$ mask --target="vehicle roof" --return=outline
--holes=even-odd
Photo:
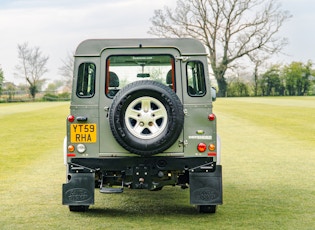
[[[198,40],[190,38],[140,38],[138,39],[89,39],[84,41],[79,44],[75,52],[75,56],[100,56],[103,50],[110,48],[139,48],[140,46],[143,48],[174,48],[178,49],[181,55],[207,55],[204,45]]]

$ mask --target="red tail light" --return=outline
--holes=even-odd
[[[197,147],[198,151],[201,152],[205,152],[207,148],[207,145],[204,143],[199,143]]]

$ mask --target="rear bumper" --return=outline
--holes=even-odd
[[[107,158],[72,158],[70,164],[74,164],[86,167],[86,168],[91,169],[103,171],[123,171],[123,169],[127,173],[129,169],[135,166],[145,166],[153,170],[164,170],[169,171],[188,170],[192,170],[197,171],[202,170],[202,166],[207,166],[209,171],[215,171],[215,164],[212,157],[109,157]]]

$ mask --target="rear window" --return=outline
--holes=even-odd
[[[187,76],[187,91],[190,96],[204,96],[206,92],[205,78],[204,73],[204,68],[202,62],[198,61],[189,61],[186,66]]]
[[[105,92],[108,97],[113,98],[118,91],[122,88],[130,83],[137,81],[144,80],[150,80],[157,81],[166,85],[173,89],[175,92],[175,77],[174,58],[170,55],[114,55],[107,58],[106,65],[106,79]]]
[[[94,63],[81,63],[78,69],[78,73],[76,93],[78,97],[85,97],[90,98],[88,97],[93,97],[95,93],[95,81],[96,67]]]

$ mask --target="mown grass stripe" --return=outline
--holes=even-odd
[[[215,104],[215,107],[218,111],[253,122],[255,125],[267,128],[271,131],[287,137],[289,140],[293,139],[307,142],[315,147],[315,139],[314,135],[315,125],[315,97],[306,97],[305,102],[302,97],[294,99],[286,97],[288,99],[283,98],[279,99],[277,98],[273,99],[257,98],[253,99],[249,98],[244,98],[220,99],[220,102]],[[302,107],[299,105],[305,105]]]
[[[37,159],[43,155],[48,150],[62,145],[62,141],[65,134],[65,121],[68,111],[69,103],[27,103],[27,106],[23,106],[16,104],[13,106],[4,106],[0,105],[1,110],[5,107],[8,111],[6,116],[0,117],[1,130],[0,135],[1,144],[0,161],[0,178],[2,179],[8,177],[12,172],[16,172]],[[30,108],[24,111],[21,108]]]
[[[0,150],[6,148],[8,153],[16,151],[16,147],[8,147],[7,142],[19,146],[20,162],[14,164],[0,152],[1,161],[0,174],[0,217],[1,229],[193,229],[313,229],[315,208],[313,201],[315,197],[314,176],[315,172],[314,145],[311,138],[298,138],[287,133],[293,132],[292,125],[279,130],[278,125],[286,122],[281,119],[295,111],[300,118],[304,113],[305,109],[280,111],[278,104],[280,100],[283,108],[292,107],[292,98],[275,99],[272,103],[273,98],[262,99],[258,98],[242,99],[243,98],[223,99],[219,98],[213,107],[218,119],[218,131],[221,135],[222,149],[224,203],[215,215],[199,215],[189,203],[189,191],[178,188],[168,187],[159,192],[151,192],[144,190],[126,190],[121,194],[104,195],[95,190],[96,202],[87,213],[70,213],[67,207],[61,205],[61,186],[65,181],[65,168],[62,155],[62,140],[65,134],[65,119],[68,112],[68,104],[29,111],[22,114],[13,113],[0,123],[6,122],[6,129],[25,131],[35,131],[36,137],[23,134],[10,135],[5,143],[0,141]],[[284,113],[271,125],[268,118],[259,115],[264,105],[270,114]],[[303,133],[303,121],[294,121],[296,132],[303,136],[314,135],[311,128]],[[303,103],[309,105],[304,108],[313,108],[313,101],[307,97]],[[26,124],[20,125],[16,121],[20,116]],[[50,138],[41,138],[49,132]],[[37,145],[33,148],[29,147],[30,143]]]

